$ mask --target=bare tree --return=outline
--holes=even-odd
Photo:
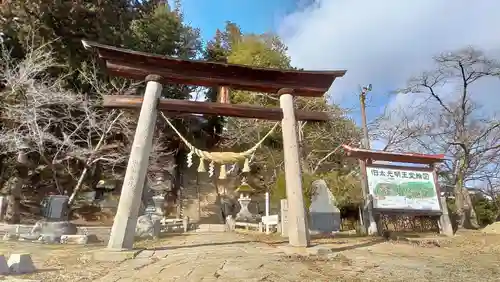
[[[131,115],[117,111],[106,112],[102,109],[100,95],[106,93],[102,88],[97,88],[93,96],[66,90],[63,84],[63,78],[54,78],[49,75],[49,69],[59,67],[47,45],[34,49],[28,50],[26,57],[22,60],[17,62],[10,58],[8,50],[2,49],[1,55],[2,59],[0,74],[3,86],[0,92],[1,123],[0,146],[4,155],[28,155],[29,163],[23,165],[32,172],[25,174],[26,177],[50,170],[51,182],[60,194],[73,190],[70,200],[72,204],[88,176],[88,172],[97,164],[114,166],[118,164],[123,164],[127,157],[126,149],[132,132],[133,120],[130,119]],[[61,182],[69,177],[76,181],[76,187],[68,187],[68,182]],[[107,85],[109,92],[116,92],[116,84]],[[96,78],[88,75],[89,80],[98,85]],[[13,180],[6,183],[19,183]]]
[[[347,116],[348,112],[334,104],[330,104],[327,97],[314,99],[308,98],[296,98],[296,104],[297,108],[309,111],[320,111],[328,113],[330,117],[329,121],[319,123],[313,122],[298,122],[299,145],[302,157],[302,167],[303,171],[311,174],[330,171],[341,167],[344,158],[340,149],[342,144],[358,144],[361,137],[361,132],[355,125],[354,121]]]
[[[418,106],[410,109],[407,107],[399,107],[395,109],[388,107],[385,108],[383,113],[374,120],[369,125],[370,138],[384,144],[381,150],[386,151],[399,151],[410,150],[415,140],[423,135],[429,130],[429,125],[426,120],[421,119],[426,116],[423,107]]]
[[[472,48],[455,51],[439,55],[435,59],[437,66],[435,70],[423,73],[419,76],[413,78],[408,82],[408,86],[399,92],[404,93],[410,93],[418,95],[425,95],[428,112],[428,125],[425,136],[417,137],[415,141],[422,150],[433,153],[446,153],[451,160],[443,165],[442,170],[447,182],[455,187],[457,212],[460,218],[459,226],[470,228],[478,228],[475,212],[468,192],[464,185],[469,181],[482,178],[481,174],[488,170],[498,158],[500,151],[500,124],[497,117],[493,115],[486,116],[472,94],[471,87],[479,81],[488,77],[498,77],[500,73],[499,63],[486,58],[483,53]],[[457,90],[449,95],[450,86]]]

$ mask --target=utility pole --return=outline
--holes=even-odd
[[[363,142],[362,144],[364,149],[370,149],[370,144],[368,131],[366,113],[366,104],[365,106],[366,97],[367,93],[371,91],[372,87],[371,83],[370,85],[366,87],[362,87],[359,97],[361,109],[362,122],[363,134]]]
[[[363,223],[365,230],[370,235],[377,235],[378,233],[377,223],[376,222],[373,213],[373,205],[371,196],[369,190],[367,178],[366,165],[366,159],[360,159],[359,162],[362,177],[361,186],[364,200],[363,203],[363,209],[362,213],[363,217]],[[361,110],[363,134],[362,145],[363,149],[370,149],[370,145],[367,122],[366,113],[366,107],[365,102],[367,93],[372,90],[372,86],[370,83],[368,86],[362,87],[359,96]]]

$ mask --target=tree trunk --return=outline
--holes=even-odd
[[[23,185],[23,181],[20,177],[16,176],[12,176],[6,184],[7,185],[6,189],[7,195],[7,204],[6,213],[4,219],[6,223],[13,224],[20,224],[20,214],[21,190]]]
[[[478,229],[479,225],[477,221],[477,216],[474,209],[468,190],[464,186],[464,170],[461,166],[458,170],[456,177],[455,191],[455,203],[457,208],[458,224],[458,228],[474,229]]]
[[[471,198],[467,189],[463,187],[462,191],[464,200],[464,211],[462,215],[464,217],[463,220],[463,227],[469,229],[479,229],[480,227],[478,222],[477,217]]]
[[[75,187],[74,188],[72,193],[69,198],[68,202],[68,206],[71,207],[76,199],[76,197],[83,186],[84,182],[85,179],[89,170],[89,167],[86,165],[81,174]]]
[[[304,122],[297,122],[297,127],[299,151],[300,164],[301,168],[303,174],[312,174],[312,170],[309,166],[306,160],[307,157],[306,150],[304,142],[303,130]]]

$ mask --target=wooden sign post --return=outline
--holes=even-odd
[[[367,164],[362,172],[370,200],[367,204],[371,205],[376,219],[385,214],[422,215],[439,217],[438,221],[440,232],[445,235],[452,235],[452,227],[449,219],[446,201],[442,199],[436,171],[434,167],[436,163],[442,162],[446,159],[444,154],[436,155],[405,153],[399,153],[353,148],[343,144],[344,149],[348,156],[360,159],[367,160]],[[408,164],[410,165],[398,165],[376,164],[375,161],[395,162]],[[428,167],[416,166],[410,164],[428,165]],[[378,232],[382,232],[379,225]]]

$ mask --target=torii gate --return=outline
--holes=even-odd
[[[298,247],[308,247],[310,240],[302,189],[296,120],[325,121],[331,119],[327,113],[300,111],[294,109],[293,96],[320,97],[326,92],[337,77],[342,77],[346,71],[300,71],[257,68],[239,65],[178,59],[129,50],[82,40],[84,47],[96,51],[110,75],[139,80],[146,80],[147,84],[144,97],[128,96],[105,96],[103,106],[110,108],[140,108],[140,114],[124,179],[119,203],[107,249],[129,249],[133,247],[136,223],[151,150],[154,130],[158,110],[174,113],[191,113],[271,120],[281,120],[283,134],[286,189],[289,206],[289,244]],[[280,108],[267,108],[255,106],[167,99],[159,99],[163,85],[168,83],[216,87],[224,86],[236,89],[266,93],[277,93],[280,97]]]

